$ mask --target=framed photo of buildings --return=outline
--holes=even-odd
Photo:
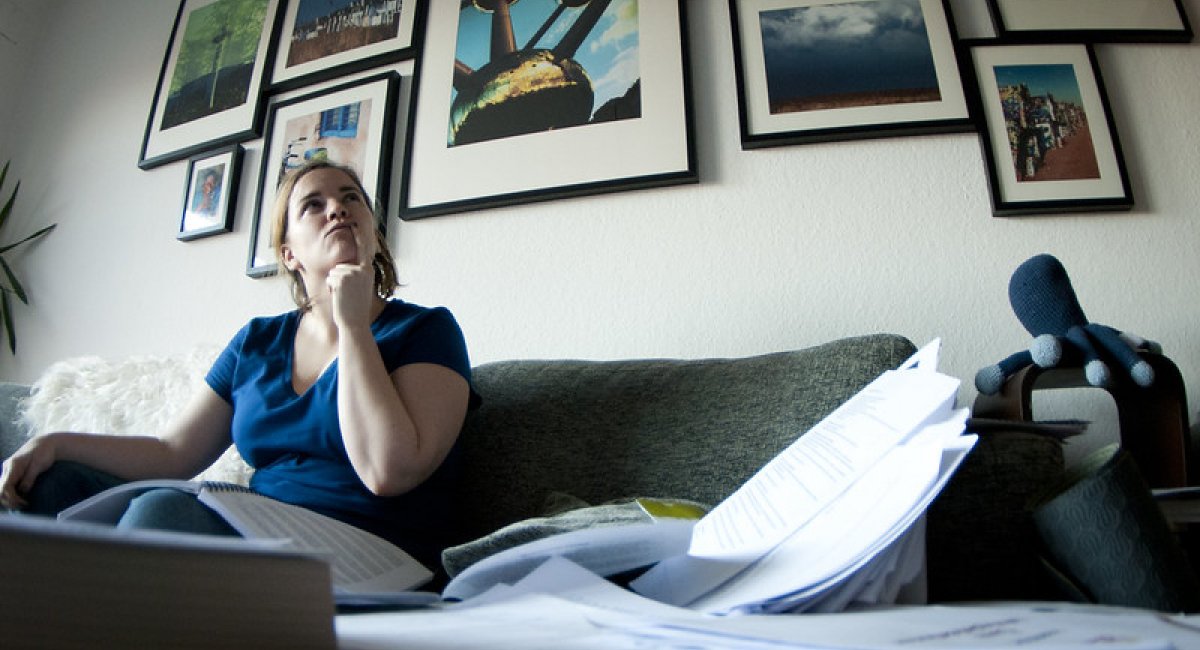
[[[955,44],[954,28],[946,0],[729,0],[733,35],[742,149],[827,141],[972,130]]]
[[[431,2],[411,99],[401,184],[400,217],[407,219],[560,198],[698,181],[693,151],[684,0],[594,0],[584,3],[549,0],[524,0],[485,11],[472,2]]]
[[[398,72],[390,71],[273,103],[270,107],[261,156],[261,167],[252,227],[246,272],[251,278],[272,275],[277,272],[277,264],[271,242],[271,208],[275,202],[277,186],[288,172],[312,160],[326,160],[349,166],[359,174],[384,228],[391,174],[392,148],[395,133],[397,97],[401,79]]]
[[[1104,86],[1092,47],[1086,44],[1006,44],[993,41],[967,42],[977,83],[981,137],[995,216],[1056,212],[1130,209],[1134,205],[1130,184]]]
[[[272,91],[283,91],[343,76],[414,56],[418,31],[413,27],[419,24],[421,3],[417,0],[295,0],[288,2],[283,14],[278,54],[275,58],[271,84]]]
[[[217,234],[231,232],[233,224],[244,148],[239,144],[233,144],[218,151],[193,157],[189,162],[178,240],[187,241]]]
[[[1026,42],[1191,42],[1193,33],[1181,0],[988,0],[997,33],[1001,38]]]
[[[273,37],[278,17],[279,0],[181,0],[159,76],[139,158],[139,168],[148,169],[258,136],[261,128],[264,81],[274,49]]]

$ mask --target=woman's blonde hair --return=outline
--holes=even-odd
[[[292,192],[300,179],[310,172],[321,169],[333,169],[341,172],[351,179],[371,210],[376,216],[376,224],[382,223],[380,214],[376,212],[358,174],[351,167],[326,160],[309,162],[289,172],[278,186],[275,202],[270,213],[271,223],[271,243],[280,270],[288,275],[294,302],[302,311],[311,308],[311,298],[298,271],[287,269],[283,262],[283,247],[286,240],[288,224],[288,207]],[[383,299],[389,298],[399,286],[395,263],[381,228],[375,228],[377,251],[372,261],[376,294]]]

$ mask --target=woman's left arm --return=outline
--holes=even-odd
[[[374,300],[373,271],[370,264],[340,264],[329,274],[328,285],[331,293],[333,318],[338,328],[338,376],[337,403],[342,437],[351,463],[360,479],[372,493],[382,496],[394,496],[411,490],[431,475],[443,461],[453,446],[465,419],[470,397],[470,388],[466,379],[450,368],[430,363],[416,363],[400,366],[389,375],[371,330],[369,313]]]
[[[457,372],[437,364],[417,363],[401,366],[388,375],[375,340],[368,329],[347,336],[344,331],[340,337],[337,400],[343,439],[352,465],[365,485],[376,495],[390,496],[407,492],[428,478],[444,460],[456,440],[465,418],[469,399],[469,383]]]

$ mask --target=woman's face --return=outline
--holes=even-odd
[[[290,270],[306,270],[323,274],[338,264],[369,264],[375,254],[375,217],[357,183],[343,171],[331,168],[319,168],[304,175],[294,186],[288,201],[288,225],[283,248],[283,260]]]

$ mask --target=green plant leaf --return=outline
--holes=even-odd
[[[16,349],[16,341],[11,314],[10,305],[7,292],[0,292],[0,313],[2,313],[3,325],[6,331],[10,352],[15,355]]]
[[[23,287],[17,279],[10,266],[4,258],[0,256],[0,266],[7,277],[9,284],[9,288],[24,304],[28,304],[27,296]]]
[[[20,181],[15,186],[9,198],[2,208],[0,208],[0,227],[1,229],[6,222],[11,212],[20,186]]]
[[[56,228],[58,224],[51,224],[17,242],[0,247],[0,255],[2,255],[10,250],[19,246],[24,243],[45,235]]]
[[[2,188],[4,183],[5,178],[6,178],[11,161],[6,161],[4,168],[0,172],[0,188]]]

